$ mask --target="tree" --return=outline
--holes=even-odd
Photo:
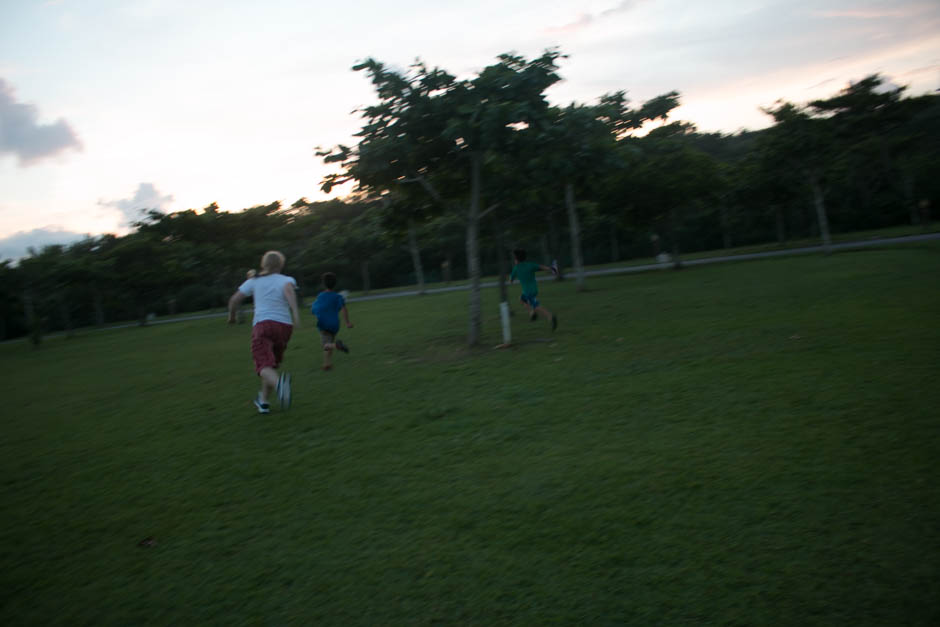
[[[811,193],[819,231],[826,254],[831,254],[831,238],[825,200],[827,181],[832,155],[832,129],[825,119],[815,118],[803,107],[783,101],[773,108],[764,109],[776,122],[761,139],[762,146],[782,170],[791,169],[799,173]]]
[[[674,267],[681,267],[680,256],[681,252],[680,237],[682,221],[694,210],[705,210],[720,194],[721,188],[715,184],[721,174],[717,161],[705,153],[692,146],[689,139],[694,130],[692,125],[681,123],[673,123],[654,130],[641,140],[643,155],[643,161],[634,183],[641,201],[636,212],[637,217],[644,222],[661,225],[669,234]]]
[[[889,86],[879,74],[873,74],[849,85],[830,98],[816,100],[809,103],[808,108],[815,116],[826,120],[832,130],[833,153],[838,159],[844,180],[852,183],[850,189],[857,190],[857,198],[868,216],[877,218],[880,214],[906,207],[912,223],[917,223],[920,219],[915,209],[913,164],[922,142],[917,123],[922,113],[929,111],[932,104],[940,98],[933,96],[903,99],[906,88]],[[872,224],[878,226],[897,222],[894,217]],[[879,195],[887,197],[879,203]]]
[[[367,121],[358,135],[362,138],[356,148],[339,147],[331,152],[318,152],[329,163],[339,163],[344,171],[324,179],[324,191],[346,180],[356,180],[360,187],[381,195],[403,185],[419,185],[433,200],[440,213],[460,213],[465,218],[467,270],[471,281],[468,344],[479,344],[482,327],[479,232],[483,215],[484,169],[487,157],[511,150],[516,134],[532,126],[548,108],[543,91],[559,80],[556,62],[561,55],[555,51],[546,51],[542,56],[531,61],[516,55],[505,54],[470,80],[458,81],[442,70],[429,70],[421,63],[414,64],[410,75],[390,71],[372,58],[353,68],[368,71],[381,102],[362,111]]]
[[[596,107],[572,104],[563,109],[553,108],[540,130],[541,149],[536,152],[536,161],[545,174],[561,184],[571,244],[571,255],[576,274],[576,284],[579,291],[585,289],[584,261],[581,244],[581,228],[576,201],[576,190],[591,189],[598,176],[597,172],[604,172],[614,154],[615,138],[611,127],[602,121],[600,110]]]
[[[602,96],[594,113],[616,139],[614,151],[606,157],[607,168],[595,171],[592,180],[593,194],[597,201],[598,213],[607,218],[612,254],[619,256],[619,248],[617,244],[617,232],[649,223],[658,201],[649,196],[643,198],[644,190],[660,173],[649,166],[643,138],[636,137],[636,133],[649,122],[666,121],[671,111],[679,105],[679,93],[673,91],[657,96],[634,108],[623,91]]]
[[[72,317],[73,303],[72,294],[74,285],[80,278],[80,272],[68,261],[66,247],[61,245],[47,245],[39,251],[30,250],[30,256],[20,261],[20,267],[26,288],[22,297],[27,321],[32,337],[34,345],[39,346],[43,330],[61,329],[65,331],[67,337],[71,337],[74,325]]]
[[[19,314],[21,309],[21,294],[22,287],[19,283],[21,274],[11,265],[10,260],[2,260],[0,264],[0,342],[10,337],[15,337],[25,330],[25,326]]]
[[[442,176],[440,164],[448,159],[452,144],[443,137],[446,127],[443,96],[455,88],[455,78],[440,69],[429,70],[422,62],[416,62],[409,73],[401,73],[390,70],[373,58],[353,66],[354,71],[366,71],[375,87],[380,102],[360,110],[365,123],[356,136],[361,138],[356,147],[339,146],[329,150],[318,149],[316,154],[329,164],[339,164],[341,171],[325,177],[321,188],[327,193],[336,185],[356,181],[358,192],[375,201],[383,216],[383,222],[394,229],[402,228],[406,232],[420,293],[424,291],[424,275],[415,233],[416,225],[449,209],[446,202],[428,203],[414,183],[433,189],[430,178]]]

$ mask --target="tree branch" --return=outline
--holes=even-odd
[[[429,181],[424,177],[419,175],[413,178],[408,178],[402,179],[401,183],[412,183],[416,182],[420,184],[425,191],[430,195],[432,199],[443,207],[448,208],[447,204],[441,196]]]
[[[482,218],[484,217],[495,210],[500,206],[500,203],[495,203],[482,212],[479,217]]]

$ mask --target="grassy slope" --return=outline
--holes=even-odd
[[[515,349],[464,350],[466,293],[354,304],[355,329],[341,332],[354,352],[336,357],[336,370],[322,373],[312,323],[297,333],[287,363],[295,375],[295,403],[290,413],[254,414],[246,326],[226,327],[219,319],[50,340],[37,352],[20,343],[0,346],[8,393],[0,452],[4,522],[0,536],[0,622],[7,624],[536,624],[672,624],[684,622],[739,624],[935,624],[939,618],[940,513],[938,507],[940,315],[940,246],[921,245],[589,280],[590,292],[576,295],[572,283],[542,285],[543,301],[562,317],[558,333],[514,317]],[[499,342],[494,289],[485,300],[487,341]],[[139,549],[138,540],[153,535],[157,545]]]

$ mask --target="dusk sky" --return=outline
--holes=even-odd
[[[940,3],[935,0],[748,0],[480,1],[469,3],[424,0],[327,2],[283,0],[249,1],[233,0],[0,0],[0,260],[23,256],[27,246],[72,242],[85,234],[124,233],[144,208],[169,212],[217,204],[227,212],[278,201],[325,199],[318,186],[327,169],[314,154],[314,147],[350,143],[362,120],[352,111],[375,100],[368,78],[350,67],[367,56],[404,70],[417,58],[465,79],[509,51],[533,58],[552,46],[569,56],[560,62],[563,81],[547,92],[553,104],[590,103],[606,93],[624,89],[635,104],[670,90],[680,91],[682,105],[672,117],[696,123],[700,130],[731,132],[768,126],[770,119],[759,110],[781,98],[800,103],[835,93],[850,82],[878,72],[913,95],[940,89]]]

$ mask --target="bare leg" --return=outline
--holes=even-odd
[[[260,394],[260,400],[263,404],[268,402],[268,398],[272,391],[276,388],[278,381],[278,374],[277,370],[271,367],[267,367],[262,369],[259,374],[262,384]]]
[[[539,306],[536,310],[542,317],[550,321],[553,333],[557,326],[558,323],[556,318],[553,313],[543,307]]]
[[[327,370],[331,369],[332,365],[332,355],[335,345],[331,343],[324,345],[324,364],[323,369]]]
[[[533,322],[536,318],[536,311],[531,307],[529,303],[522,301],[527,313],[527,317]]]

